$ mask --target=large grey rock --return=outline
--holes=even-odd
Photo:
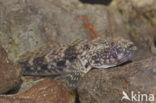
[[[135,61],[126,65],[127,64],[118,67],[107,69],[102,69],[100,70],[96,69],[91,71],[83,78],[82,79],[80,85],[78,89],[79,98],[81,103],[120,103],[123,95],[123,91],[125,91],[130,96],[132,91],[134,91],[135,94],[139,94],[137,93],[140,92],[140,94],[147,94],[149,97],[149,94],[151,94],[155,95],[156,93],[156,57],[150,57],[148,58],[143,60],[137,61]],[[128,103],[131,101],[125,100],[123,100],[124,103]],[[144,101],[139,103],[147,103],[144,97]],[[138,101],[138,97],[136,97],[137,99]],[[135,103],[135,100],[134,102],[132,103]],[[138,103],[137,101],[136,102],[136,103]]]
[[[97,36],[104,37],[110,37],[123,36],[128,38],[127,32],[123,21],[120,17],[119,13],[111,9],[107,8],[107,6],[100,5],[96,5],[84,4],[77,0],[65,0],[67,1],[59,0],[30,0],[26,1],[12,0],[0,0],[0,19],[1,23],[0,24],[0,40],[8,52],[9,58],[14,61],[18,60],[20,55],[37,50],[45,45],[52,44],[65,44],[76,39],[89,39],[99,37]]]

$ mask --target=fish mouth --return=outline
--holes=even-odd
[[[126,62],[132,60],[130,59],[134,56],[134,52],[130,52],[132,53],[125,54],[121,59],[118,59],[118,65]]]

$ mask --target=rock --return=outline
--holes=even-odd
[[[26,52],[30,52],[35,50],[45,45],[49,44],[53,44],[62,42],[62,44],[66,43],[74,39],[87,37],[86,32],[86,30],[82,28],[82,20],[77,17],[77,16],[67,12],[61,7],[57,6],[57,4],[55,4],[53,0],[46,0],[43,2],[42,0],[38,0],[22,1],[18,2],[18,0],[11,0],[13,1],[7,0],[8,1],[1,0],[0,3],[1,14],[2,14],[1,18],[0,18],[2,22],[0,25],[1,30],[0,35],[0,40],[5,47],[8,51],[9,55],[9,58],[14,61],[17,61],[19,56],[26,53]]]
[[[19,83],[22,72],[22,71],[19,65],[18,65],[14,63],[9,60],[8,61],[7,54],[4,49],[0,46],[0,94],[3,93],[4,93],[14,88]]]
[[[120,0],[68,0],[64,1],[60,0],[44,0],[44,2],[41,0],[34,0],[22,1],[18,2],[18,0],[1,0],[0,3],[1,16],[0,21],[3,21],[0,25],[0,41],[8,51],[10,59],[14,61],[18,60],[20,55],[37,50],[45,45],[50,44],[65,44],[73,40],[81,38],[82,39],[89,39],[98,37],[98,36],[106,38],[107,37],[114,37],[121,36],[130,39],[135,42],[138,48],[138,54],[141,57],[142,54],[156,53],[156,38],[155,34],[156,20],[156,0],[151,0],[147,2],[146,0],[139,1],[133,0],[126,1]]]
[[[8,96],[6,95],[0,96],[0,103],[75,103],[75,94],[74,92],[69,90],[62,84],[55,80],[51,79],[47,79],[45,80],[44,80],[27,91],[26,92],[14,95],[10,95]]]
[[[72,41],[76,39],[90,39],[98,37],[98,36],[103,37],[110,37],[123,36],[128,38],[128,33],[125,28],[124,21],[120,19],[119,13],[113,14],[117,12],[107,8],[107,6],[100,5],[96,5],[84,4],[78,0],[68,0],[64,1],[60,0],[31,0],[25,1],[11,0],[1,0],[0,3],[1,16],[0,21],[3,21],[0,25],[1,32],[0,33],[0,40],[8,52],[10,59],[14,61],[18,60],[20,56],[28,52],[31,52],[38,49],[43,47],[49,44],[55,45],[56,44],[65,44]]]
[[[80,85],[78,89],[78,93],[80,101],[80,103],[120,103],[123,95],[122,92],[124,91],[130,96],[132,91],[137,94],[148,94],[146,95],[152,94],[156,95],[156,62],[156,57],[149,57],[149,58],[138,61],[135,61],[126,65],[127,64],[118,67],[107,69],[103,69],[99,70],[97,69],[91,71],[83,78],[82,79]],[[125,103],[129,102],[130,101],[124,100],[122,101]],[[147,103],[145,100],[143,103]]]

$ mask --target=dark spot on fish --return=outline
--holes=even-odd
[[[68,61],[72,62],[76,59],[78,54],[74,46],[72,46],[68,48],[65,50],[65,59],[70,60]]]
[[[38,57],[33,60],[33,64],[36,66],[42,65],[44,62],[44,56],[40,57]]]
[[[92,56],[92,58],[94,61],[97,57],[98,56]]]
[[[73,56],[69,58],[69,61],[72,62],[76,59],[76,56]]]
[[[89,63],[88,61],[85,65],[85,68],[88,68],[89,64]]]
[[[100,63],[100,61],[96,60],[95,59],[95,63]]]
[[[70,47],[65,50],[65,54],[66,56],[75,55],[76,54],[75,49],[75,48],[76,47],[72,46]]]
[[[21,66],[23,70],[24,68],[23,73],[24,71],[23,75],[30,75],[35,73],[36,72],[36,68],[34,66],[30,65],[28,61],[23,61],[25,62],[19,62],[19,63]],[[33,68],[35,69],[32,69]]]
[[[57,62],[57,66],[65,66],[66,61],[65,60],[61,60]]]
[[[112,57],[114,58],[118,58],[117,57],[116,53],[112,53]]]
[[[48,69],[47,66],[47,64],[43,64],[39,66],[42,68],[40,69],[44,69],[42,70],[47,69]]]

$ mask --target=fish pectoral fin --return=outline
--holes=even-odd
[[[73,90],[77,88],[78,87],[80,78],[82,74],[81,72],[73,71],[74,72],[67,73],[64,77],[64,78],[66,81],[66,85],[68,88]]]

